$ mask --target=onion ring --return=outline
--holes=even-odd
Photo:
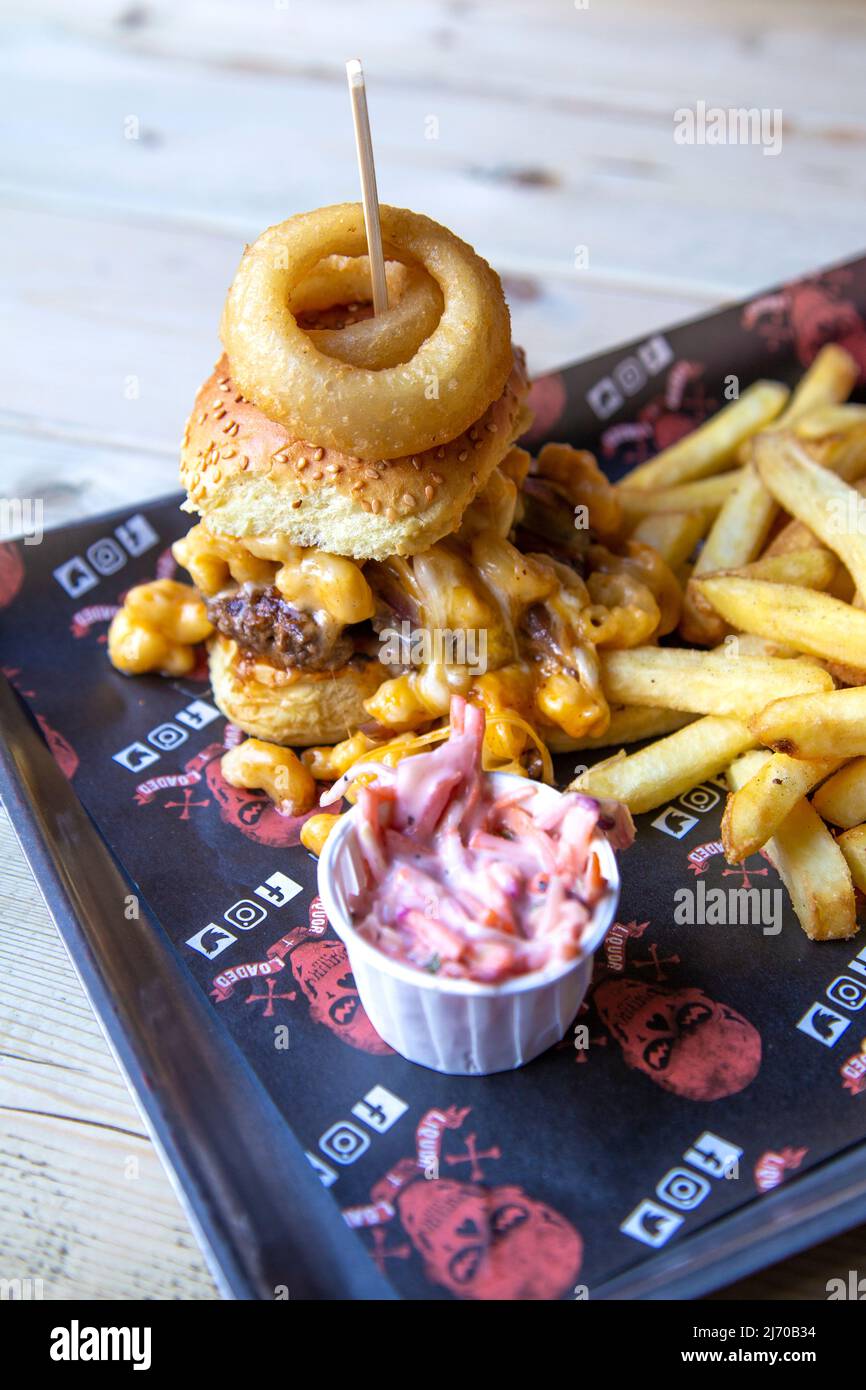
[[[245,253],[226,301],[221,330],[233,377],[245,397],[298,437],[368,459],[391,459],[423,451],[453,439],[471,425],[502,392],[511,369],[510,319],[498,276],[469,246],[432,220],[410,211],[384,206],[380,209],[385,257],[422,264],[443,291],[444,306],[440,321],[409,362],[376,371],[344,363],[319,352],[287,306],[292,291],[326,255],[364,253],[366,242],[361,204],[343,204],[299,215],[267,230]]]
[[[389,295],[389,308],[384,313],[336,328],[306,328],[307,334],[317,349],[329,357],[357,366],[378,370],[411,360],[424,340],[434,331],[442,313],[443,296],[436,282],[420,267],[389,260],[385,266]],[[372,297],[369,257],[330,256],[321,261],[316,268],[290,295],[289,308],[293,315],[326,310],[338,305],[348,306],[369,303]]]

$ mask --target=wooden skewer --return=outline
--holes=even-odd
[[[351,59],[346,64],[361,183],[365,225],[371,273],[374,314],[379,314],[387,310],[389,306],[382,241],[375,169],[362,63],[357,59]]]

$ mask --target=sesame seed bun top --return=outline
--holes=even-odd
[[[184,509],[198,513],[212,531],[230,536],[284,535],[294,544],[363,560],[419,553],[458,528],[464,512],[531,419],[525,405],[528,386],[523,355],[518,348],[505,390],[473,426],[446,444],[420,454],[386,461],[367,461],[290,437],[286,430],[245,399],[232,380],[228,361],[224,356],[199,391],[182,440],[180,477],[189,497]]]

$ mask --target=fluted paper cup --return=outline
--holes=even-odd
[[[437,977],[388,956],[355,931],[348,902],[362,885],[363,866],[357,843],[357,808],[352,808],[330,834],[318,864],[318,889],[330,923],[345,945],[362,1003],[375,1029],[387,1043],[408,1060],[450,1075],[482,1075],[513,1069],[528,1062],[564,1037],[584,998],[592,971],[592,957],[612,922],[618,904],[620,880],[615,854],[606,838],[598,833],[592,843],[609,887],[594,908],[578,957],[496,984]],[[494,792],[505,793],[515,782],[533,789],[541,810],[562,794],[554,788],[504,773],[490,773]]]

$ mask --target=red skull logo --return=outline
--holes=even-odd
[[[712,999],[698,988],[669,989],[650,985],[631,979],[608,979],[596,986],[593,998],[605,1026],[620,1043],[628,1065],[642,1071],[663,1088],[691,1100],[714,1100],[739,1092],[755,1078],[761,1063],[761,1039],[753,1025],[733,1008]]]
[[[293,974],[310,1004],[310,1012],[315,1021],[324,1024],[343,1041],[360,1050],[379,1055],[389,1054],[393,1051],[376,1033],[361,1004],[343,942],[331,940],[310,940],[292,951],[291,960]]]
[[[866,371],[866,327],[851,301],[833,299],[819,283],[793,286],[790,304],[790,321],[799,358],[808,365],[827,342],[837,342],[847,350],[861,366],[861,377]]]
[[[424,1261],[426,1276],[459,1297],[483,1300],[546,1300],[558,1298],[573,1286],[581,1267],[583,1244],[578,1232],[551,1207],[526,1195],[520,1186],[504,1186],[488,1189],[476,1184],[440,1179],[414,1182],[397,1196],[397,1206],[402,1226]]]

